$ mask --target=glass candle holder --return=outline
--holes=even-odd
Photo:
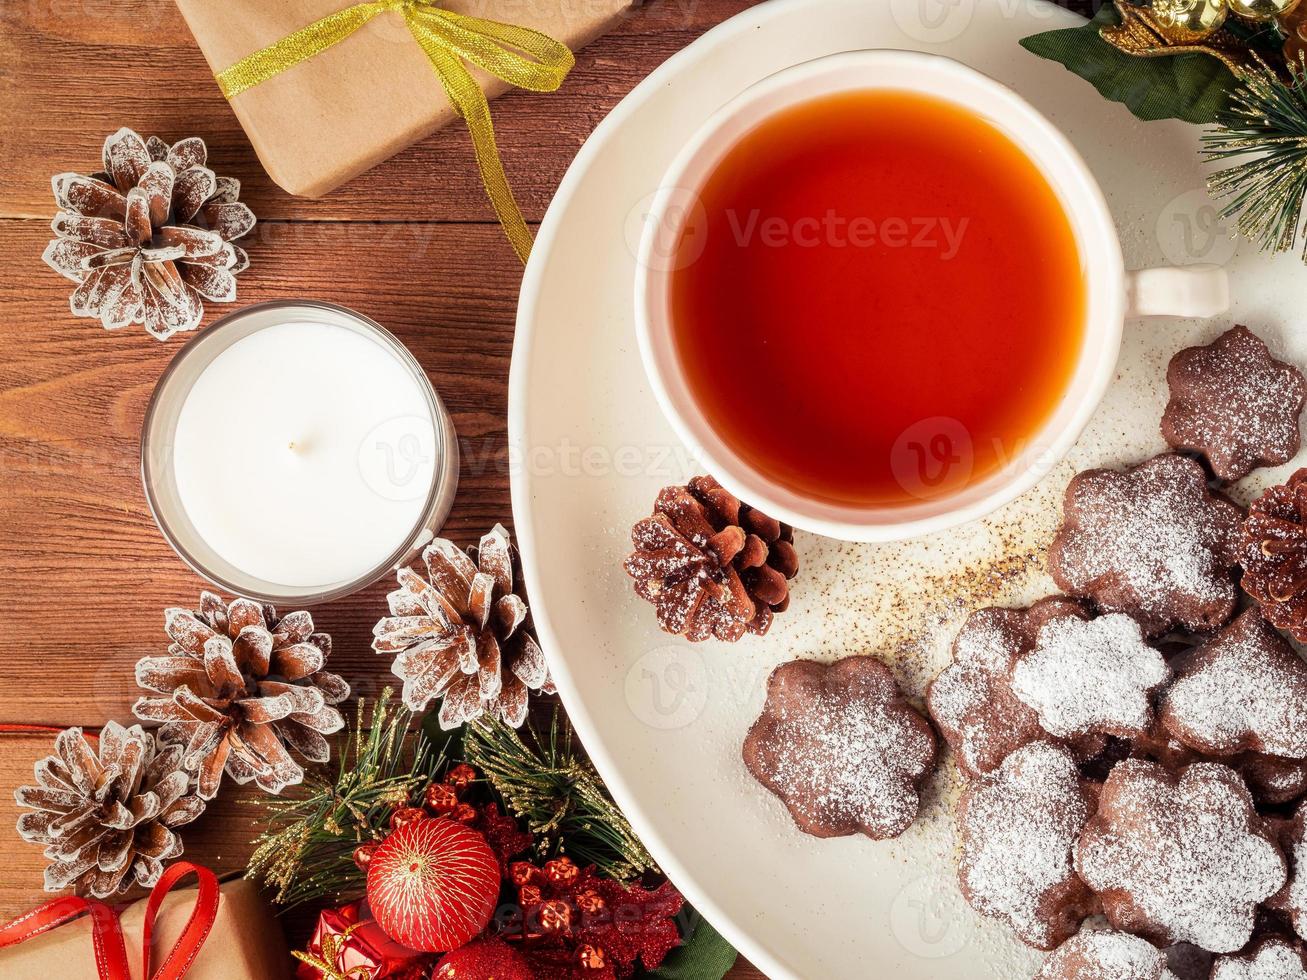
[[[146,412],[141,451],[145,495],[156,521],[172,548],[193,570],[224,591],[269,602],[313,605],[358,591],[405,563],[440,530],[451,508],[458,481],[458,446],[448,413],[421,366],[403,344],[374,321],[337,305],[311,301],[278,301],[255,305],[225,316],[187,342],[160,378]]]

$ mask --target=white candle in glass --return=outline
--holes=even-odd
[[[447,513],[457,469],[452,433],[438,399],[410,354],[376,325],[339,308],[318,304],[265,304],[231,316],[195,339],[160,383],[147,421],[144,454],[147,492],[166,537],[197,570],[228,590],[270,599],[322,599],[361,587],[431,536]]]

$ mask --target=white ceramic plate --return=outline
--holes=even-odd
[[[1237,252],[1207,199],[1196,155],[1197,129],[1178,123],[1142,124],[1066,71],[1026,53],[1016,42],[1032,32],[1081,23],[1080,17],[1038,0],[769,0],[710,32],[656,71],[615,109],[583,147],[547,213],[523,284],[510,389],[514,511],[536,625],[572,719],[614,794],[670,877],[744,954],[775,979],[893,976],[898,980],[1015,980],[1032,975],[1039,960],[1000,925],[971,913],[957,892],[951,807],[959,779],[948,761],[931,784],[921,819],[899,841],[819,840],[798,833],[780,803],[750,779],[740,760],[740,744],[762,702],[765,677],[781,661],[875,651],[887,657],[914,696],[948,660],[948,645],[963,615],[979,605],[1023,603],[1052,590],[1041,559],[1059,519],[1061,490],[1075,469],[1139,460],[1165,448],[1158,434],[1167,358],[1180,346],[1209,339],[1237,317],[1298,363],[1307,363],[1307,337],[1295,336],[1287,315],[1307,307],[1307,271],[1294,259]],[[695,646],[663,635],[622,571],[631,523],[648,513],[659,487],[682,481],[697,471],[662,418],[642,374],[633,328],[634,249],[645,207],[676,150],[715,108],[753,82],[785,66],[834,52],[867,47],[915,48],[949,55],[1008,83],[1066,131],[1104,186],[1130,265],[1215,261],[1230,267],[1236,313],[1209,325],[1182,321],[1130,325],[1117,382],[1072,456],[1035,489],[985,522],[902,545],[851,545],[800,534],[797,544],[803,564],[790,607],[766,638]],[[1242,495],[1291,469],[1256,473]]]

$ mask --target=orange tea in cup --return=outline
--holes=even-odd
[[[994,126],[963,108],[929,96],[881,89],[840,93],[801,103],[769,116],[728,150],[697,194],[701,206],[681,231],[668,295],[676,351],[696,404],[721,439],[762,475],[808,498],[856,506],[895,506],[950,493],[992,474],[1021,451],[1049,419],[1071,380],[1083,342],[1086,297],[1082,264],[1071,224],[1048,180],[1018,146]]]

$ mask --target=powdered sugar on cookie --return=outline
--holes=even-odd
[[[801,831],[828,838],[860,832],[877,839],[899,836],[914,820],[919,807],[918,786],[935,762],[935,740],[928,722],[905,702],[889,669],[875,657],[849,657],[829,665],[796,660],[778,667],[769,680],[767,702],[743,744],[744,761],[755,778],[784,802]]]
[[[1112,930],[1085,931],[1064,943],[1046,959],[1034,980],[1176,980],[1176,976],[1168,969],[1165,955],[1153,945],[1136,936]]]
[[[1079,473],[1068,486],[1064,503],[1064,522],[1049,552],[1049,569],[1060,587],[1074,594],[1093,598],[1104,611],[1131,613],[1154,637],[1178,624],[1193,630],[1211,629],[1224,623],[1234,610],[1236,594],[1230,571],[1235,562],[1241,508],[1209,490],[1202,467],[1193,460],[1165,453],[1125,470],[1092,470]]]
[[[1092,894],[1072,869],[1072,847],[1091,813],[1090,800],[1072,756],[1064,749],[1047,742],[1035,742],[1013,752],[994,774],[974,782],[961,799],[958,814],[963,846],[958,876],[964,896],[978,912],[1006,920],[1023,941],[1038,948],[1050,949],[1073,934],[1092,907]]]
[[[1210,980],[1307,980],[1307,966],[1301,953],[1284,940],[1273,938],[1263,942],[1253,951],[1243,956],[1218,958],[1214,964]]]
[[[1256,907],[1283,887],[1287,873],[1281,850],[1266,836],[1243,781],[1228,767],[1212,763],[1194,763],[1175,776],[1156,763],[1130,759],[1116,765],[1104,785],[1098,811],[1086,827],[1075,849],[1076,868],[1087,884],[1098,892],[1109,920],[1116,928],[1132,931],[1158,943],[1190,942],[1212,952],[1232,952],[1244,946],[1252,935]]]
[[[1250,609],[1204,645],[1176,660],[1176,679],[1162,699],[1160,713],[1165,729],[1188,746],[1211,754],[1228,755],[1251,750],[1298,760],[1307,757],[1307,664],[1255,609]]]
[[[1146,643],[1140,625],[1128,615],[1116,613],[1089,620],[1070,617],[1052,620],[1040,630],[1035,650],[1014,665],[1012,687],[1018,699],[1037,712],[1042,727],[1063,738],[1091,732],[1103,732],[1125,738],[1143,736],[1153,724],[1152,693],[1169,679],[1170,671],[1161,653]]]

